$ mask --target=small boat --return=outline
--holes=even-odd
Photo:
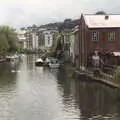
[[[15,55],[6,56],[6,59],[9,61],[14,61],[14,60],[19,58],[19,56],[15,54]]]
[[[40,58],[36,60],[35,65],[38,66],[43,66],[44,62],[41,58]]]
[[[49,63],[49,68],[59,68],[60,66],[60,64],[57,59],[53,58],[55,59],[51,59]]]
[[[44,62],[44,66],[47,66],[48,67],[51,60],[52,59],[54,58],[52,57],[47,57]]]

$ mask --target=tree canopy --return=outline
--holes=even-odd
[[[99,11],[94,14],[101,15],[105,15],[107,13],[103,11]]]
[[[0,55],[2,55],[8,52],[12,52],[17,50],[17,45],[16,42],[17,44],[16,39],[17,41],[15,31],[14,29],[9,27],[10,26],[0,26]]]

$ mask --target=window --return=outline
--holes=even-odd
[[[48,44],[50,44],[50,37],[48,35]]]
[[[108,32],[108,41],[114,41],[115,39],[115,32]]]
[[[99,32],[93,32],[91,33],[92,37],[92,41],[99,41]]]

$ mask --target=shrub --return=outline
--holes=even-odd
[[[116,70],[114,75],[113,76],[113,80],[117,80],[118,81],[119,80],[120,82],[120,66],[118,66]]]

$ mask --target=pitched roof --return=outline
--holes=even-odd
[[[120,14],[116,15],[117,14],[113,15],[83,15],[85,21],[89,28],[120,28]]]

